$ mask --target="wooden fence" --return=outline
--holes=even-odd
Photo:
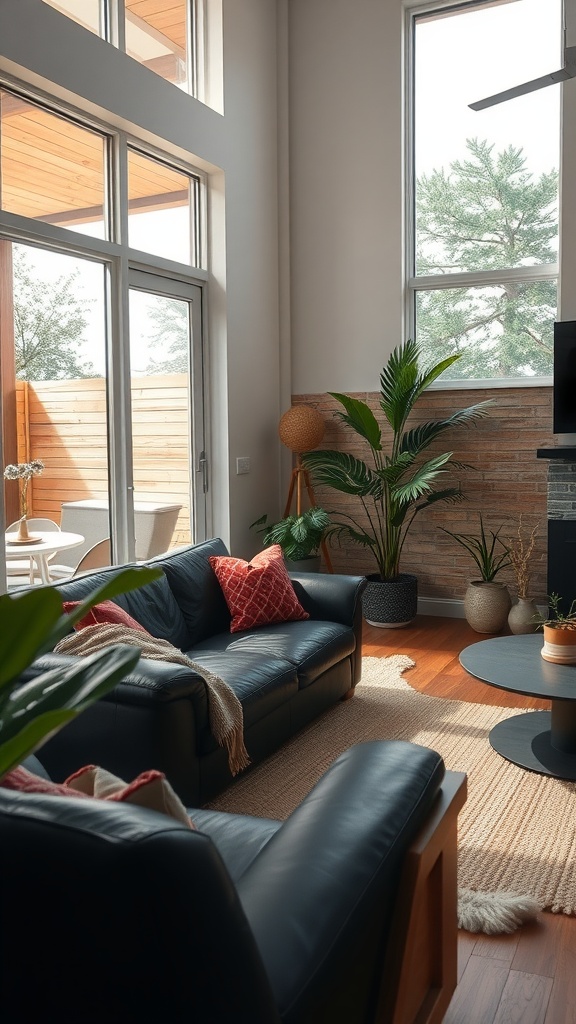
[[[42,475],[32,478],[29,490],[29,515],[49,517],[59,523],[62,502],[93,498],[108,499],[108,471],[106,382],[102,377],[77,380],[17,382],[18,462],[40,459],[46,464]],[[135,500],[182,505],[172,541],[173,546],[190,543],[190,432],[188,379],[185,373],[132,378],[132,421]]]

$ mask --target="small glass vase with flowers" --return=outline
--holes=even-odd
[[[29,462],[7,465],[4,470],[4,479],[9,480],[18,480],[20,484],[20,516],[17,535],[13,538],[10,543],[23,544],[36,543],[41,540],[41,537],[30,535],[27,524],[28,510],[28,487],[32,477],[41,474],[45,467],[42,460],[37,459]]]

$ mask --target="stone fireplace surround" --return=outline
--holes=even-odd
[[[576,598],[576,445],[569,445],[537,450],[537,457],[549,460],[547,486],[548,549],[547,568],[548,594],[557,593],[562,597],[561,611],[567,612],[571,604]]]

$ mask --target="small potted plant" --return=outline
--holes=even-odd
[[[320,571],[320,557],[318,553],[326,530],[330,524],[330,517],[324,509],[314,506],[299,514],[287,516],[276,523],[268,524],[266,514],[250,525],[263,535],[263,542],[265,547],[275,544],[280,544],[287,567],[291,571]]]
[[[509,548],[499,537],[502,527],[495,531],[485,529],[481,513],[479,513],[479,535],[456,533],[441,527],[444,532],[453,538],[468,551],[479,570],[480,578],[469,581],[464,600],[464,608],[467,621],[478,633],[498,633],[507,622],[511,601],[507,586],[494,579],[497,575],[511,564]]]
[[[553,663],[566,664],[576,663],[576,599],[572,602],[567,613],[563,613],[559,610],[562,599],[556,592],[549,595],[549,617],[545,619],[540,619],[539,624],[543,627],[544,641],[541,653],[543,659]]]

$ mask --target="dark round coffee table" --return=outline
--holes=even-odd
[[[549,663],[540,656],[543,642],[541,633],[527,635],[498,637],[481,641],[465,648],[460,655],[460,664],[473,676],[491,685],[508,691],[551,700],[551,711],[532,711],[508,718],[495,726],[489,734],[490,743],[495,750],[508,760],[526,769],[568,780],[576,780],[576,665],[562,665]]]

